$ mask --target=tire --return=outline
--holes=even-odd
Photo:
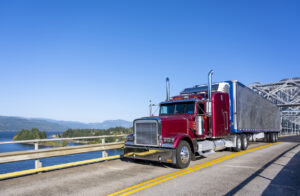
[[[241,148],[242,150],[246,150],[248,147],[248,140],[247,135],[243,134],[241,136]]]
[[[231,149],[235,152],[237,152],[241,151],[242,143],[241,136],[240,135],[236,135],[236,143],[235,147],[234,147]]]
[[[270,141],[271,143],[275,143],[276,141],[276,133],[270,133]]]
[[[275,133],[276,138],[276,142],[278,142],[278,133]]]
[[[182,169],[188,167],[190,163],[192,155],[190,146],[188,142],[183,140],[179,143],[179,144],[176,149],[176,162],[175,166],[180,169]]]

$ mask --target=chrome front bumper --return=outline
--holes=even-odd
[[[176,163],[176,149],[162,148],[147,147],[135,146],[131,146],[125,145],[124,152],[124,157],[126,157],[134,159],[148,160],[153,161],[168,163]]]

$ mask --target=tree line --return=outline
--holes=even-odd
[[[114,135],[127,135],[133,132],[131,128],[117,127],[113,127],[115,128],[103,129],[69,129],[63,132],[59,137],[64,137],[62,138],[69,137],[75,137],[94,136]],[[123,141],[126,139],[123,137],[109,137],[105,138],[105,140],[106,143]],[[101,137],[96,139],[92,139],[80,140],[82,141],[86,141],[89,143],[101,143],[102,141]]]
[[[13,139],[16,140],[24,140],[41,139],[46,139],[47,137],[47,135],[45,131],[40,131],[40,130],[36,128],[32,128],[31,130],[27,129],[23,129],[18,132],[14,137]]]

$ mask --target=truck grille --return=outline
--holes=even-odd
[[[156,120],[138,120],[136,121],[135,122],[135,144],[138,145],[146,145],[157,146],[158,144],[158,124]]]

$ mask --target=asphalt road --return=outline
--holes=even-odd
[[[281,138],[282,143],[275,144],[273,145],[242,154],[237,154],[227,151],[218,152],[213,154],[206,158],[201,158],[196,161],[191,162],[190,168],[186,170],[181,170],[175,169],[167,165],[141,161],[137,163],[124,160],[115,160],[99,163],[31,175],[10,179],[0,181],[0,195],[107,195],[122,190],[121,194],[144,195],[244,195],[300,195],[300,136],[294,136]],[[265,145],[265,143],[252,143],[249,148],[254,148]],[[224,159],[229,156],[235,156],[225,160]],[[145,182],[145,184],[139,184]]]

